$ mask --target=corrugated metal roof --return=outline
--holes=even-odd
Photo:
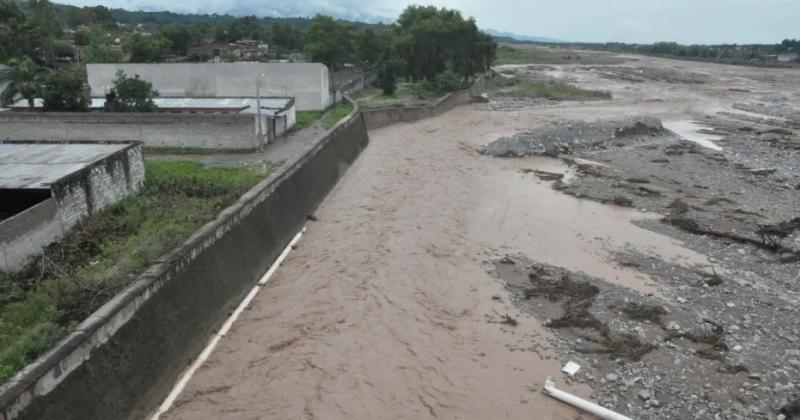
[[[89,165],[94,162],[129,146],[128,144],[57,144],[7,143],[0,143],[0,188],[15,189],[27,189],[48,188],[57,181]]]

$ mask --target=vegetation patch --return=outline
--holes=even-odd
[[[296,119],[295,124],[290,130],[291,132],[298,131],[305,128],[309,127],[313,124],[320,119],[323,113],[320,111],[301,111],[296,113]]]
[[[624,59],[608,54],[594,52],[576,51],[565,49],[552,49],[540,47],[528,46],[518,46],[500,45],[497,49],[497,64],[590,64],[601,65],[620,64],[625,62]]]
[[[349,103],[343,102],[331,107],[327,112],[317,111],[307,111],[297,112],[295,124],[290,130],[290,132],[295,132],[309,127],[319,122],[322,127],[326,129],[330,129],[337,123],[348,115],[352,111],[352,107]]]
[[[145,155],[213,155],[226,154],[245,153],[252,152],[252,149],[214,149],[191,147],[144,147],[144,151]]]
[[[333,107],[321,118],[321,122],[322,126],[326,129],[330,129],[347,116],[351,112],[353,108],[348,102],[343,102],[338,104]]]
[[[60,241],[49,246],[20,273],[10,274],[0,273],[0,383],[6,380],[41,354],[49,349],[89,315],[129,284],[157,258],[178,245],[204,224],[215,218],[220,212],[267,175],[266,171],[228,168],[204,168],[195,162],[146,162],[146,184],[142,192],[126,199],[90,217],[75,227]]]
[[[554,101],[583,100],[607,100],[613,98],[609,92],[583,89],[576,86],[560,82],[554,81],[541,82],[537,81],[527,81],[514,78],[496,77],[488,82],[488,86],[489,90],[498,96],[517,98],[540,98]]]
[[[353,98],[359,105],[362,109],[372,109],[390,107],[415,106],[423,106],[433,102],[443,94],[426,88],[430,86],[424,83],[403,82],[398,84],[394,94],[386,94],[376,87],[371,87],[363,89],[357,93]]]

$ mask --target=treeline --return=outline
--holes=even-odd
[[[685,45],[672,42],[660,42],[652,44],[637,44],[617,43],[595,44],[569,44],[595,50],[599,49],[617,52],[633,53],[666,57],[693,59],[731,63],[750,63],[764,61],[771,55],[786,53],[800,53],[800,40],[788,39],[779,44],[752,44],[748,45],[732,44],[710,45]]]
[[[0,61],[10,68],[0,75],[0,84],[7,82],[1,99],[5,105],[19,97],[25,98],[33,107],[33,98],[49,93],[67,97],[84,88],[80,81],[85,79],[80,66],[72,66],[52,72],[58,58],[75,58],[77,62],[161,62],[172,56],[183,56],[190,61],[207,61],[208,57],[192,57],[192,46],[202,42],[232,42],[242,40],[251,40],[270,44],[270,50],[279,54],[302,53],[309,61],[322,62],[335,71],[351,64],[377,74],[379,83],[386,93],[393,93],[398,79],[405,77],[412,81],[425,83],[429,91],[444,92],[455,90],[466,85],[476,73],[487,71],[496,59],[497,44],[491,36],[479,30],[474,19],[463,17],[459,11],[444,8],[409,6],[393,25],[372,25],[343,21],[319,15],[311,19],[262,19],[252,16],[238,18],[210,15],[192,15],[183,22],[178,14],[166,12],[122,12],[101,6],[87,7],[55,5],[46,0],[0,0]],[[144,25],[140,22],[119,23],[121,14],[127,19],[151,17],[156,24]],[[86,107],[81,101],[51,107],[63,110]],[[59,103],[54,98],[48,104]]]

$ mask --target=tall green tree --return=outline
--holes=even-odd
[[[30,26],[18,0],[0,0],[0,62],[5,62],[12,58],[27,55],[32,55],[34,42],[30,32],[31,26]]]
[[[382,90],[385,95],[393,95],[396,91],[398,79],[402,74],[404,63],[393,45],[388,45],[381,56],[377,65],[378,72],[376,81],[378,85]]]
[[[430,80],[446,70],[458,73],[465,81],[476,72],[491,65],[496,55],[496,45],[493,39],[478,29],[474,19],[464,19],[459,11],[429,6],[408,6],[398,19],[398,47],[401,56],[406,60],[406,72],[413,80]]]
[[[123,54],[121,48],[115,44],[115,39],[106,27],[100,24],[94,24],[89,26],[88,36],[89,40],[88,48],[85,61],[89,63],[118,63],[123,61]]]
[[[90,102],[87,96],[87,90],[84,76],[82,72],[69,70],[57,70],[48,74],[44,81],[42,88],[42,95],[45,111],[67,111],[71,112],[82,111],[88,111]]]
[[[162,37],[163,37],[170,41],[170,46],[171,52],[181,55],[187,55],[189,47],[193,43],[201,40],[201,35],[199,31],[191,25],[174,24],[163,27],[160,32]]]
[[[302,51],[304,44],[304,34],[300,30],[296,29],[291,25],[287,23],[275,22],[269,27],[269,40],[271,49],[277,51],[278,55],[283,55],[291,52]]]
[[[350,28],[344,24],[328,16],[317,15],[312,21],[311,25],[308,32],[308,42],[306,46],[306,51],[312,61],[319,62],[324,64],[333,70],[341,69],[344,63],[348,62],[351,58],[353,48],[352,43],[352,34]]]
[[[357,60],[362,67],[366,69],[374,68],[379,62],[389,49],[395,49],[393,35],[391,31],[387,29],[381,30],[376,30],[370,27],[367,27],[357,33],[354,42],[355,55]],[[396,50],[392,51],[396,54]]]
[[[48,0],[28,0],[27,4],[31,11],[29,21],[29,25],[28,34],[31,38],[34,48],[41,63],[51,65],[54,57],[53,48],[53,42],[60,29],[55,14],[53,4]]]
[[[135,63],[152,63],[163,62],[169,52],[171,43],[168,39],[161,37],[144,36],[140,34],[135,34],[125,41],[123,48],[130,56],[129,61]]]
[[[4,105],[8,105],[14,102],[15,99],[18,95],[27,100],[29,109],[35,109],[35,98],[41,95],[42,89],[42,78],[46,73],[46,69],[37,65],[29,58],[24,60],[12,59],[9,61],[7,70],[0,74],[0,84],[7,83],[0,95],[0,104]]]

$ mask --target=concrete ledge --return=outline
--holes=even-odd
[[[401,122],[411,122],[440,115],[441,114],[455,107],[469,103],[472,98],[481,94],[485,89],[485,78],[481,75],[470,88],[450,93],[440,98],[431,105],[421,106],[393,107],[389,107],[365,110],[362,111],[368,129],[371,130],[394,124]]]
[[[304,224],[306,215],[312,212],[369,142],[366,127],[357,105],[350,114],[322,136],[309,151],[295,161],[286,163],[277,171],[245,194],[235,203],[195,233],[180,246],[159,259],[132,284],[79,325],[75,331],[0,388],[0,419],[110,419],[143,418],[155,409],[187,364],[202,350],[208,339]]]

